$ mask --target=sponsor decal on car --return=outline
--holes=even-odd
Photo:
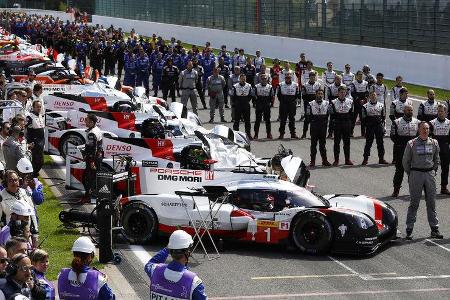
[[[277,221],[261,220],[257,221],[257,227],[263,227],[278,228],[279,226],[279,222]]]
[[[157,176],[157,180],[162,181],[170,181],[191,182],[203,182],[203,175],[201,170],[189,170],[175,169],[155,168],[150,169],[150,173],[154,173],[158,174]]]
[[[142,160],[142,167],[158,167],[158,161],[152,161],[146,160]]]
[[[283,231],[291,229],[290,228],[290,222],[279,222],[279,226],[278,229]]]
[[[163,202],[162,201],[161,206],[168,207],[187,207],[187,204],[178,202]]]

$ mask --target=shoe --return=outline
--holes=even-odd
[[[207,106],[203,106],[203,109],[206,110],[207,110]]]
[[[270,134],[272,133],[268,133],[267,135],[267,139],[273,139],[272,135]]]
[[[346,159],[348,160],[345,160],[345,165],[354,165],[354,164],[350,159]]]
[[[365,158],[362,163],[361,165],[367,165],[368,163],[368,159]]]
[[[279,140],[284,139],[284,134],[280,134],[280,136],[278,138]]]
[[[443,239],[443,235],[440,233],[438,229],[432,229],[431,234],[430,233],[431,238],[438,239]]]
[[[306,137],[306,135],[305,134],[301,134],[303,135],[299,138],[301,139],[305,139]]]
[[[305,116],[301,116],[301,119],[300,117],[299,121],[303,121],[305,118]]]
[[[211,119],[207,122],[213,124],[214,123],[214,119]]]
[[[254,140],[258,140],[258,133],[255,133],[254,137],[253,138]]]
[[[226,119],[222,117],[220,120],[222,123],[227,123],[227,120]]]
[[[250,133],[247,133],[248,138],[249,140],[253,140],[253,138]]]
[[[298,136],[294,133],[292,134],[291,135],[291,139],[298,139]]]
[[[339,164],[339,159],[335,159],[332,165],[334,166],[338,166]]]
[[[406,229],[406,240],[411,240],[413,239],[413,235],[412,234],[413,230],[411,229]]]
[[[309,166],[310,167],[315,167],[315,160],[311,159]]]
[[[439,193],[446,195],[450,195],[450,191],[448,190],[446,185],[442,185],[441,188],[441,192]]]
[[[229,105],[228,106],[226,103],[225,108],[229,109],[230,108]]]
[[[331,166],[331,164],[327,159],[323,159],[322,161],[322,165],[327,167]]]
[[[391,197],[395,197],[394,198],[399,196],[400,188],[401,187],[394,187],[394,190],[392,194],[391,193]]]
[[[390,163],[388,162],[384,159],[379,159],[379,164],[389,165],[388,164]]]

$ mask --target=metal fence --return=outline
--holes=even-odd
[[[335,42],[356,44],[450,55],[450,0],[98,0],[94,1],[80,0],[72,0],[68,2],[83,10],[100,15],[150,21],[254,33],[292,37]],[[16,1],[27,3],[31,1]]]

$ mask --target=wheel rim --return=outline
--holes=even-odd
[[[63,156],[66,156],[69,142],[74,145],[77,146],[82,145],[85,143],[83,139],[78,136],[73,135],[69,135],[64,141],[62,146],[61,149],[62,147]]]
[[[299,234],[299,238],[304,241],[307,245],[314,246],[319,244],[323,237],[324,232],[323,231],[323,227],[322,225],[310,222],[310,223],[305,224],[304,228]]]
[[[152,225],[148,222],[143,214],[139,213],[134,213],[129,216],[128,225],[128,229],[127,231],[133,236],[141,236],[143,232],[150,232],[151,227]]]

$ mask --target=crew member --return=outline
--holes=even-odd
[[[31,150],[31,154],[32,158],[31,160],[33,167],[33,177],[38,177],[44,162],[44,154],[45,138],[44,134],[45,126],[45,121],[44,116],[42,113],[42,102],[39,100],[34,100],[32,107],[32,112],[28,114],[27,119],[27,132],[27,141],[30,143],[34,143],[34,146]]]
[[[173,59],[172,57],[168,57],[166,62],[166,66],[163,68],[161,86],[163,94],[163,99],[167,101],[168,96],[169,92],[172,100],[172,102],[176,102],[176,97],[175,93],[176,87],[175,83],[177,82],[179,75],[179,69],[175,66],[173,64]]]
[[[255,67],[252,63],[252,59],[249,57],[247,57],[246,61],[246,65],[242,67],[241,72],[246,75],[246,82],[252,85],[252,87],[254,86],[255,78],[257,72]]]
[[[204,70],[202,66],[198,63],[198,58],[194,57],[192,61],[193,63],[193,69],[196,70],[196,71],[198,75],[198,79],[196,85],[196,87],[198,94],[203,106],[203,109],[207,109],[205,98],[205,94],[203,88],[203,84],[202,79],[204,75]]]
[[[22,128],[19,126],[15,125],[11,127],[11,134],[2,145],[2,149],[6,167],[7,170],[17,170],[17,165],[18,161],[26,155],[26,152],[20,141],[20,140],[24,135]]]
[[[135,55],[129,47],[127,51],[124,55],[124,77],[123,84],[127,86],[135,87],[136,85],[136,71],[137,73],[136,66],[136,60]]]
[[[425,121],[429,122],[437,117],[437,106],[438,104],[436,100],[435,102],[435,93],[431,88],[427,93],[428,99],[420,104],[418,110],[417,119],[421,121]]]
[[[351,87],[350,86],[354,80],[355,79],[355,75],[351,72],[351,66],[348,64],[347,63],[344,67],[345,69],[343,73],[342,74],[342,83],[346,85],[347,87]]]
[[[115,299],[115,296],[109,286],[108,286],[106,277],[104,274],[93,268],[89,267],[94,258],[95,247],[91,240],[87,237],[80,237],[73,243],[72,251],[74,256],[71,268],[63,268],[58,275],[58,290],[59,298],[67,300],[80,299],[89,299],[108,300]]]
[[[137,73],[136,82],[136,86],[144,86],[146,93],[147,96],[149,96],[149,86],[150,64],[148,55],[147,55],[142,47],[140,47],[139,50],[139,54],[136,60],[136,67]]]
[[[193,70],[193,65],[191,60],[187,64],[187,68],[181,72],[179,79],[179,85],[181,89],[181,103],[185,106],[187,106],[188,99],[190,99],[193,112],[197,115],[197,97],[195,91],[196,84],[198,80],[198,76],[197,71]]]
[[[102,133],[99,127],[96,125],[98,120],[95,114],[90,113],[86,116],[85,121],[87,137],[84,154],[84,159],[86,163],[86,168],[84,174],[83,182],[85,190],[85,195],[81,202],[83,203],[87,202],[92,201],[91,197],[95,195],[92,194],[96,191],[96,173],[100,165],[103,158],[102,137]]]
[[[234,122],[235,118],[235,104],[233,98],[233,89],[235,84],[239,83],[239,79],[241,72],[240,73],[240,68],[239,66],[235,66],[233,69],[233,73],[230,77],[228,81],[229,92],[228,92],[230,96],[231,114],[231,122]]]
[[[314,101],[310,101],[307,106],[306,113],[305,122],[308,121],[311,125],[311,136],[310,157],[311,155],[310,168],[315,166],[317,150],[317,143],[319,143],[319,151],[322,158],[322,166],[330,166],[332,165],[328,162],[326,150],[326,138],[327,128],[329,113],[329,101],[323,100],[324,94],[322,89],[318,89],[316,92],[316,97]]]
[[[255,55],[252,62],[255,68],[256,73],[259,73],[261,69],[261,66],[265,64],[265,60],[262,56],[261,58],[261,52],[260,50],[256,50]]]
[[[304,107],[304,111],[306,115],[306,113],[308,104],[316,98],[316,93],[321,87],[320,83],[316,82],[316,73],[314,72],[310,72],[309,74],[309,78],[308,82],[304,83],[302,87],[302,98]],[[302,139],[306,138],[306,136],[308,129],[309,123],[308,118],[305,118],[303,128],[303,132],[301,138]],[[322,97],[323,99],[323,94]]]
[[[330,103],[335,99],[338,97],[338,89],[342,84],[342,78],[340,75],[336,75],[335,78],[334,84],[333,84],[328,87],[326,87],[325,94],[325,100],[326,100]],[[330,121],[328,132],[328,138],[332,139],[333,135],[334,124]]]
[[[385,84],[384,83],[384,74],[380,73],[376,73],[376,83],[369,87],[369,92],[371,91],[375,91],[377,100],[377,102],[382,103],[385,108],[386,106],[386,102],[388,95],[388,90]]]
[[[403,88],[405,88],[402,83],[403,83],[403,79],[402,76],[398,75],[395,80],[395,84],[392,88],[390,93],[391,103],[400,98],[400,90]]]
[[[368,82],[363,79],[363,72],[359,70],[356,74],[355,79],[352,84],[350,88],[352,97],[354,102],[354,108],[352,120],[351,136],[353,136],[357,118],[359,117],[361,121],[362,105],[367,102],[368,88]],[[365,128],[361,127],[361,135],[364,136],[364,129]]]
[[[409,104],[404,104],[404,116],[393,121],[391,126],[390,137],[394,144],[393,158],[395,162],[395,168],[396,168],[394,176],[393,181],[394,190],[391,197],[398,197],[403,180],[404,170],[402,162],[403,156],[407,142],[417,136],[418,132],[418,125],[419,121],[413,117],[413,107]]]
[[[364,149],[363,160],[362,165],[367,165],[370,152],[374,138],[374,136],[376,140],[379,160],[379,164],[389,164],[384,158],[385,151],[383,138],[384,134],[385,114],[384,103],[376,101],[378,100],[376,91],[373,88],[369,93],[369,101],[363,105],[362,112],[362,126],[365,127],[366,141]]]
[[[33,207],[28,204],[28,202],[21,200],[16,200],[11,207],[10,212],[10,218],[7,224],[1,229],[0,234],[0,245],[5,246],[8,240],[12,237],[17,237],[23,234],[24,227],[31,225],[30,217],[35,217],[35,211]]]
[[[323,72],[322,76],[322,80],[326,88],[332,85],[335,81],[336,73],[333,69],[333,63],[331,62],[327,62],[327,69]]]
[[[252,140],[251,132],[250,113],[250,102],[253,97],[253,93],[252,86],[246,82],[246,78],[245,74],[240,74],[239,82],[233,86],[233,92],[232,96],[235,107],[235,115],[233,127],[234,130],[239,130],[239,124],[242,117],[245,123],[245,131],[249,139]]]
[[[396,119],[403,117],[404,113],[404,106],[407,104],[412,105],[412,101],[408,99],[408,90],[405,88],[401,88],[398,92],[398,99],[391,102],[390,108],[389,117],[393,123]],[[395,164],[395,158],[393,158],[392,164]]]
[[[149,260],[144,269],[150,278],[150,299],[183,299],[202,300],[207,299],[204,284],[196,274],[188,270],[187,265],[192,251],[193,243],[192,237],[183,230],[176,230],[171,234],[167,248],[161,250]],[[164,264],[169,254],[172,258],[172,263]]]
[[[256,118],[254,126],[254,133],[255,131],[254,139],[256,140],[258,139],[259,129],[263,114],[266,126],[267,139],[272,139],[271,128],[271,123],[270,119],[271,115],[271,107],[273,106],[274,96],[274,92],[271,85],[268,82],[266,74],[261,74],[260,78],[261,82],[256,85],[254,89],[255,95],[255,105],[256,107],[255,112]]]
[[[449,195],[450,192],[447,188],[449,172],[450,154],[449,143],[450,145],[450,121],[446,118],[447,114],[447,109],[444,104],[440,103],[438,106],[438,117],[430,121],[431,129],[431,136],[438,141],[440,152],[439,152],[441,167],[441,194]]]
[[[345,165],[353,165],[353,163],[350,159],[350,138],[352,127],[353,105],[353,100],[346,97],[347,93],[347,88],[344,84],[338,88],[338,98],[332,101],[330,107],[330,114],[331,118],[330,122],[333,122],[334,126],[334,160],[333,165],[335,166],[339,165],[340,143],[342,139],[343,142],[343,147],[345,159]]]
[[[429,125],[426,121],[422,121],[418,124],[419,132],[419,136],[407,142],[402,161],[404,170],[408,174],[408,178],[410,195],[410,203],[408,209],[406,223],[406,239],[411,240],[416,217],[423,189],[425,192],[425,197],[427,212],[428,223],[431,228],[431,238],[443,239],[443,235],[439,231],[439,222],[437,217],[435,200],[436,192],[436,182],[435,177],[439,164],[439,146],[437,141],[429,137]]]
[[[224,98],[225,108],[229,108],[228,101],[228,94],[229,88],[228,84],[230,76],[230,68],[225,63],[224,57],[220,57],[219,60],[219,66],[218,64],[219,70],[219,75],[223,76],[225,80],[225,89],[224,87],[223,92]]]
[[[156,56],[156,58],[152,65],[152,82],[154,94],[153,96],[156,97],[158,96],[158,91],[161,86],[162,74],[163,69],[165,64],[165,62],[162,58],[163,53],[159,52],[158,52]]]
[[[292,78],[290,73],[285,74],[285,81],[281,83],[278,88],[277,96],[279,100],[280,104],[279,111],[280,127],[279,129],[280,133],[279,140],[284,138],[286,122],[289,118],[289,128],[292,139],[298,139],[298,136],[296,135],[295,120],[297,100],[300,99],[300,96],[298,84],[294,82],[292,82]]]
[[[226,85],[226,81],[225,81],[224,77],[219,74],[219,67],[214,67],[212,75],[208,79],[206,83],[206,87],[208,91],[208,94],[210,98],[210,123],[214,123],[214,117],[216,108],[216,104],[219,109],[220,118],[221,122],[226,122],[224,115],[224,98],[223,91]]]

